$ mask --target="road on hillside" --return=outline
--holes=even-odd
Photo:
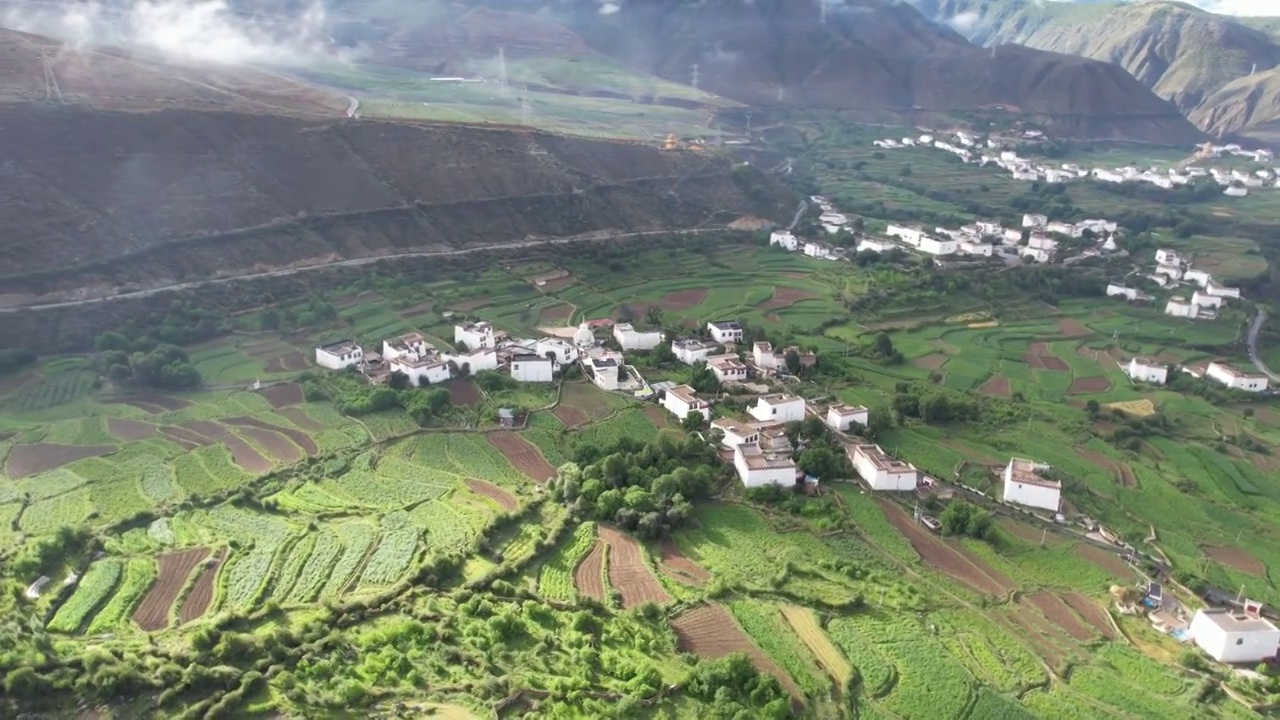
[[[352,96],[346,96],[350,104],[346,112],[346,116],[349,118],[358,118],[359,104],[359,100]]]
[[[422,251],[342,260],[271,271],[246,274],[206,280],[174,284],[144,290],[127,292],[92,298],[52,303],[11,307],[0,307],[0,314],[27,311],[37,311],[82,306],[115,300],[144,298],[164,292],[188,290],[206,286],[258,279],[288,276],[310,271],[342,267],[353,267],[400,259],[461,256],[475,253],[618,239],[658,235],[682,234],[682,235],[721,231],[723,227],[708,227],[679,230],[657,230],[615,234],[592,234],[518,242],[446,251]]]
[[[1261,359],[1257,350],[1257,341],[1259,333],[1267,318],[1267,313],[1259,308],[1251,323],[1248,332],[1247,339],[1248,351],[1250,359],[1259,372],[1268,376],[1272,381],[1280,382],[1280,376],[1270,370]]]

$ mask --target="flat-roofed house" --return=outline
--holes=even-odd
[[[771,422],[784,423],[803,420],[805,413],[805,399],[796,396],[783,394],[775,394],[761,397],[757,399],[757,404],[748,411],[753,417],[762,422]]]
[[[744,486],[748,488],[760,487],[768,485],[790,486],[795,484],[797,471],[795,463],[789,456],[766,453],[759,445],[752,443],[745,443],[734,447],[734,466]]]
[[[711,354],[715,351],[718,346],[714,341],[692,338],[672,340],[671,349],[676,358],[681,362],[689,365],[693,365],[699,362],[706,362]]]
[[[619,361],[613,358],[591,358],[588,362],[593,381],[597,386],[606,391],[618,390],[620,365]]]
[[[723,434],[722,445],[728,448],[732,448],[745,443],[759,443],[760,437],[759,431],[747,424],[733,418],[720,418],[711,423],[711,428],[720,430]]]
[[[1003,473],[1004,486],[1002,498],[1004,502],[1047,510],[1055,513],[1059,511],[1061,506],[1061,485],[1059,481],[1047,478],[1041,474],[1048,466],[1020,458],[1011,458]]]
[[[510,373],[512,378],[521,382],[553,382],[556,362],[549,358],[541,355],[531,354],[513,356],[510,365]]]
[[[389,362],[389,369],[393,372],[400,372],[407,376],[414,385],[419,386],[438,384],[449,380],[452,375],[446,360],[441,356],[434,353],[418,354],[412,353],[399,356]]]
[[[1196,644],[1217,661],[1227,663],[1245,663],[1252,664],[1275,657],[1280,646],[1280,629],[1263,617],[1239,616],[1226,610],[1198,609],[1186,633]]]
[[[868,424],[869,414],[868,408],[861,406],[851,406],[840,403],[834,403],[827,408],[826,423],[831,427],[842,432],[847,432],[855,424],[865,428]]]
[[[743,337],[743,327],[738,321],[734,320],[728,321],[716,321],[708,322],[707,328],[713,339],[719,344],[740,343]]]
[[[641,351],[650,350],[659,345],[664,339],[663,333],[659,331],[638,331],[629,323],[614,324],[613,333],[615,339],[623,350],[636,350]]]
[[[682,421],[692,412],[698,413],[705,421],[710,419],[710,403],[697,397],[693,388],[687,385],[681,385],[667,390],[662,400],[662,406]]]
[[[1266,390],[1268,386],[1268,377],[1264,375],[1245,373],[1223,363],[1212,362],[1206,369],[1205,376],[1231,389],[1249,392],[1261,392]]]
[[[484,321],[455,325],[455,332],[454,343],[461,343],[470,350],[475,350],[483,348],[496,348],[495,332],[490,322]]]
[[[317,365],[330,369],[339,370],[360,365],[364,359],[363,349],[351,340],[343,340],[315,347],[315,361]]]
[[[920,478],[919,471],[912,465],[888,455],[877,445],[871,444],[846,445],[846,453],[855,469],[872,491],[915,491]]]
[[[708,366],[721,383],[745,381],[747,377],[747,366],[733,354],[708,358]]]
[[[1145,382],[1162,385],[1166,383],[1168,370],[1166,365],[1150,358],[1140,357],[1134,357],[1126,367],[1125,372],[1132,379],[1137,382]]]
[[[420,333],[410,333],[395,338],[384,340],[382,347],[382,357],[389,362],[405,355],[422,355],[431,347]]]

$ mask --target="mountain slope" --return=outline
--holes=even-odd
[[[1280,146],[1280,67],[1235,80],[1208,97],[1190,116],[1193,122],[1203,127],[1211,127],[1223,135],[1236,135],[1267,143],[1273,146]]]
[[[1200,137],[1173,106],[1159,99],[1119,68],[1074,57],[1016,47],[1001,48],[995,56],[950,30],[930,22],[911,6],[892,0],[855,0],[829,5],[824,20],[817,0],[705,0],[696,4],[674,0],[637,0],[611,5],[617,10],[603,15],[596,0],[568,0],[549,6],[549,13],[583,38],[591,48],[638,69],[678,82],[690,82],[696,64],[700,88],[758,107],[813,107],[876,111],[962,111],[1002,106],[1044,116],[1061,134],[1135,138],[1184,144]],[[518,0],[488,0],[508,10],[529,10],[532,4]]]
[[[1171,100],[1194,120],[1201,129],[1217,134],[1241,130],[1233,123],[1215,123],[1210,118],[1254,116],[1254,111],[1243,107],[1226,108],[1224,113],[1198,109],[1214,93],[1255,70],[1261,73],[1280,65],[1280,45],[1273,36],[1230,17],[1215,15],[1181,3],[1159,1],[1126,3],[1107,2],[1083,4],[1024,0],[912,0],[925,15],[963,31],[968,38],[979,44],[1017,43],[1040,49],[1073,54],[1119,65],[1160,96]]]

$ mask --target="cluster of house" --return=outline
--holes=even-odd
[[[1183,284],[1195,286],[1191,295],[1177,294],[1169,298],[1164,309],[1165,314],[1192,319],[1215,319],[1219,310],[1227,300],[1241,298],[1240,288],[1226,286],[1216,282],[1210,273],[1193,268],[1190,259],[1169,248],[1160,248],[1155,253],[1156,267],[1147,277],[1164,289],[1176,288]],[[1155,298],[1137,289],[1123,284],[1109,283],[1106,289],[1107,296],[1121,297],[1129,301],[1147,301]]]
[[[799,238],[788,230],[779,230],[771,232],[769,245],[781,247],[789,252],[800,252],[809,257],[827,260],[839,260],[846,256],[844,249],[834,247],[827,243],[816,240]]]
[[[1085,168],[1071,162],[1055,166],[1041,164],[1019,156],[1014,151],[1001,149],[1001,143],[993,138],[983,141],[974,133],[960,131],[944,140],[927,133],[916,137],[875,140],[872,145],[886,149],[909,147],[930,147],[954,154],[964,162],[983,166],[994,165],[1008,171],[1015,180],[1061,183],[1091,178],[1111,183],[1144,182],[1168,189],[1193,183],[1199,178],[1210,177],[1220,185],[1225,186],[1224,194],[1237,197],[1248,195],[1249,188],[1280,185],[1280,170],[1262,169],[1256,171],[1207,169],[1195,166],[1141,169],[1131,166],[1116,168]],[[1270,162],[1274,158],[1270,150],[1247,151],[1236,145],[1212,146],[1218,153],[1208,154],[1202,149],[1199,157],[1215,157],[1227,153],[1253,158],[1257,162]]]
[[[1092,233],[1102,251],[1116,251],[1117,222],[1101,219],[1088,219],[1075,223],[1050,221],[1046,215],[1027,214],[1023,216],[1021,228],[1005,228],[997,221],[979,221],[954,229],[936,227],[933,234],[916,225],[888,224],[886,234],[897,239],[910,248],[927,254],[942,256],[955,254],[990,257],[995,254],[1023,257],[1041,263],[1050,262],[1058,257],[1060,242],[1055,235],[1077,238],[1084,237],[1086,233]],[[1024,232],[1029,230],[1026,245],[1021,245]]]
[[[505,370],[513,379],[523,382],[551,382],[563,366],[579,361],[580,348],[560,338],[521,339],[509,337],[506,332],[495,330],[488,321],[455,325],[454,348],[438,349],[420,333],[411,333],[384,340],[380,351],[366,351],[350,339],[315,347],[315,363],[321,367],[337,370],[355,366],[373,381],[385,381],[394,373],[402,373],[415,385],[422,386],[443,383],[455,377],[487,370]]]
[[[1242,372],[1228,364],[1217,362],[1210,362],[1203,371],[1189,366],[1183,366],[1181,370],[1198,378],[1208,378],[1230,389],[1248,392],[1263,392],[1267,390],[1269,380],[1266,375]],[[1131,359],[1128,364],[1122,366],[1126,375],[1134,381],[1162,385],[1168,381],[1168,365],[1153,359],[1139,356]]]

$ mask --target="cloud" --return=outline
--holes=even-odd
[[[962,34],[967,34],[975,28],[981,19],[979,13],[970,11],[960,13],[946,20],[946,23],[953,29]]]
[[[99,2],[77,3],[61,7],[50,5],[6,10],[0,17],[0,25],[22,31],[54,37],[74,46],[101,45],[136,47],[155,51],[175,60],[229,64],[299,65],[311,63],[323,58],[339,59],[329,46],[324,7],[318,3],[309,5],[290,17],[253,19],[236,14],[225,0],[133,0],[124,5],[109,7]]]
[[[1280,16],[1280,0],[1183,0],[1186,2],[1207,11],[1226,15],[1245,16]],[[1055,2],[1074,2],[1077,0],[1049,0]],[[1045,0],[1032,0],[1037,4],[1041,4]],[[1132,2],[1137,2],[1142,0],[1128,0]]]
[[[600,6],[598,13],[601,15],[611,15],[621,11],[621,6],[611,2],[606,2]]]

